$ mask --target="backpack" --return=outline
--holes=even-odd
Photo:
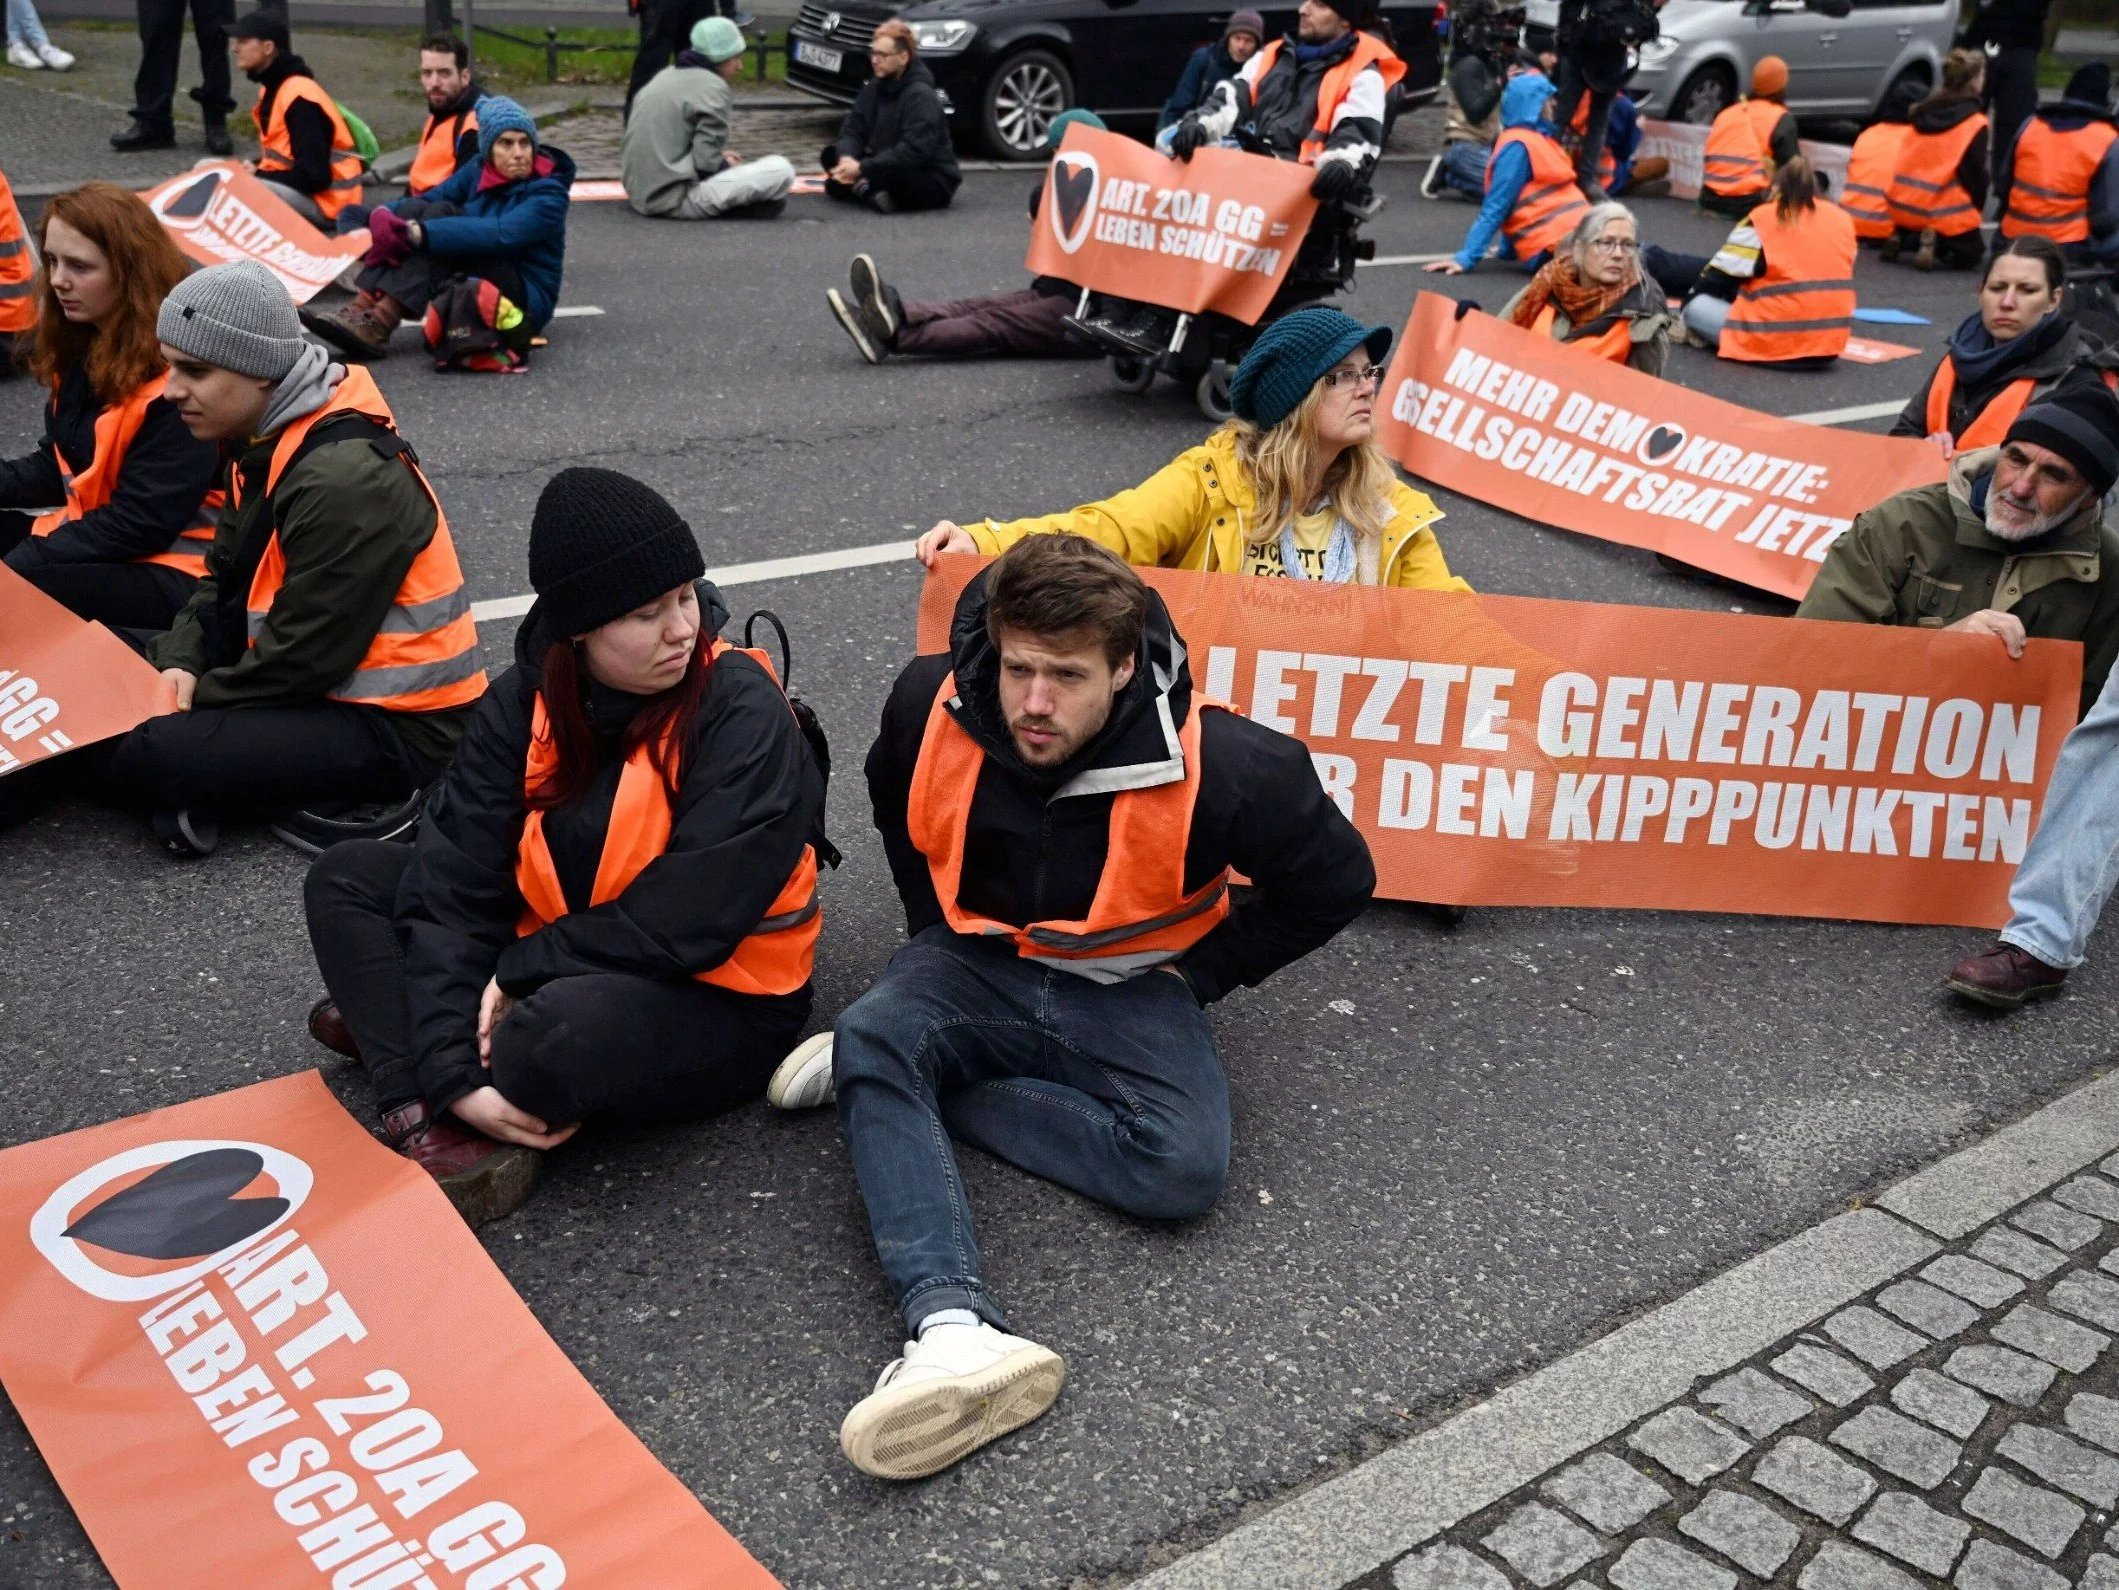
[[[381,152],[379,141],[368,125],[344,104],[338,103],[337,108],[351,135],[364,168],[371,168]]]
[[[774,612],[761,609],[753,612],[744,624],[742,647],[757,650],[753,632],[761,620],[769,625],[777,639],[780,658],[778,681],[813,760],[827,786],[831,771],[831,754],[826,733],[816,712],[792,687],[791,645],[786,627]],[[826,835],[824,817],[821,810],[810,839],[819,859],[836,871],[844,857]]]

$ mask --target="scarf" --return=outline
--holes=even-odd
[[[1633,278],[1609,288],[1579,281],[1572,255],[1557,254],[1536,272],[1518,300],[1510,317],[1512,323],[1528,330],[1549,303],[1566,315],[1575,328],[1583,327],[1612,313],[1634,288]]]
[[[1950,341],[1949,356],[1955,368],[1958,387],[1968,393],[1986,390],[2008,378],[2011,371],[2038,358],[2056,344],[2071,329],[2072,321],[2062,313],[2050,314],[2015,339],[1997,343],[1975,311],[1957,328]]]
[[[1323,579],[1325,583],[1351,583],[1355,577],[1355,539],[1345,519],[1336,517],[1326,552]],[[1279,534],[1278,544],[1285,574],[1291,578],[1306,580],[1312,578],[1304,567],[1291,525],[1284,525]]]
[[[1305,44],[1297,38],[1293,42],[1293,55],[1299,65],[1306,65],[1343,56],[1352,51],[1356,36],[1352,30],[1325,44]]]
[[[328,351],[319,344],[305,341],[295,363],[275,387],[257,432],[261,436],[275,435],[289,424],[323,407],[346,374],[345,366],[331,361]]]

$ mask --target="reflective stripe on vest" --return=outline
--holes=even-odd
[[[266,99],[271,90],[261,84],[253,119],[259,123],[260,152],[256,174],[267,179],[289,172],[295,159],[285,119],[290,104],[303,100],[317,105],[325,113],[331,128],[331,181],[327,187],[309,195],[327,221],[334,220],[347,204],[359,201],[362,188],[362,161],[350,131],[334,101],[312,77],[292,75],[282,81],[272,96],[268,119]]]
[[[4,173],[0,173],[0,333],[19,334],[33,330],[39,314],[39,296],[37,284],[37,259]]]
[[[1386,92],[1404,77],[1407,64],[1388,46],[1370,34],[1357,31],[1354,45],[1346,57],[1327,70],[1318,84],[1315,126],[1304,138],[1299,157],[1302,164],[1314,164],[1329,140],[1333,117],[1361,70],[1374,65],[1383,77]],[[1261,63],[1253,81],[1261,84],[1277,62],[1283,41],[1274,39],[1260,50]]]
[[[1573,332],[1560,345],[1616,363],[1627,363],[1632,347],[1631,321],[1621,318],[1603,332],[1581,337]],[[1548,303],[1535,317],[1531,330],[1534,335],[1551,338],[1557,318],[1556,307]]]
[[[484,693],[487,678],[478,660],[477,639],[469,601],[445,515],[423,472],[407,453],[402,459],[436,508],[433,537],[413,560],[388,611],[354,672],[325,694],[334,699],[405,711],[429,711],[471,703]],[[275,445],[265,487],[268,498],[309,429],[335,414],[358,412],[394,430],[394,416],[366,368],[352,365],[323,408],[288,425]],[[286,578],[286,562],[277,529],[273,529],[253,578],[247,600],[247,638],[254,645],[267,621],[274,598]],[[269,501],[260,511],[272,513]]]
[[[456,147],[464,132],[478,129],[477,108],[475,104],[444,119],[430,114],[423,130],[414,161],[407,174],[408,195],[415,196],[425,193],[448,179],[457,169]]]
[[[1916,231],[1931,228],[1943,236],[1959,236],[1979,229],[1981,215],[1955,174],[1968,146],[1989,125],[1984,114],[1975,113],[1941,134],[1924,134],[1915,129],[1902,145],[1886,195],[1892,221],[1899,229]]]
[[[743,994],[782,995],[796,992],[810,981],[822,921],[815,848],[805,845],[799,862],[763,916],[722,964],[691,974],[697,980]],[[592,889],[590,905],[598,907],[620,896],[651,863],[667,851],[673,824],[669,796],[646,745],[636,747],[621,769]],[[515,878],[525,906],[517,921],[517,937],[525,937],[570,914],[544,831],[545,811],[530,809],[517,848]],[[546,778],[558,760],[541,692],[535,699],[524,786],[526,795]],[[746,651],[772,674],[771,664],[761,651]],[[717,639],[711,653],[718,658],[732,648]]]
[[[2063,245],[2089,239],[2089,194],[2093,178],[2119,133],[2109,123],[2093,122],[2069,131],[2056,130],[2040,115],[2025,123],[2014,149],[2011,185],[2000,227],[2003,236],[2039,235]]]
[[[87,466],[76,472],[54,444],[53,453],[67,498],[63,507],[40,515],[32,522],[31,533],[42,537],[107,505],[115,494],[125,457],[144,422],[148,407],[163,394],[168,372],[164,371],[114,403],[101,408],[93,424],[94,452]],[[206,574],[205,554],[212,544],[224,493],[217,487],[210,489],[165,550],[132,560],[170,567],[198,579]]]
[[[1590,208],[1579,188],[1571,160],[1557,142],[1533,128],[1517,127],[1506,130],[1496,142],[1486,178],[1489,189],[1502,151],[1513,143],[1523,147],[1531,162],[1531,175],[1502,225],[1518,260],[1527,262],[1541,252],[1557,248]]]
[[[2008,383],[1952,441],[1960,452],[1999,444],[2032,397],[2037,381],[2027,376]],[[1924,420],[1930,435],[1950,432],[1949,415],[1956,384],[1954,360],[1946,355],[1939,365],[1928,393]]]
[[[1723,326],[1718,350],[1721,357],[1742,362],[1765,362],[1841,355],[1848,342],[1857,300],[1853,275],[1859,244],[1852,219],[1830,200],[1822,199],[1782,220],[1774,203],[1760,204],[1746,219],[1759,235],[1766,272],[1742,285]]]
[[[1840,203],[1854,223],[1858,237],[1880,239],[1892,235],[1895,230],[1890,219],[1887,201],[1888,186],[1900,151],[1912,130],[1907,124],[1878,123],[1859,135],[1852,148]]]
[[[1787,109],[1775,100],[1745,99],[1719,113],[1711,127],[1703,151],[1702,188],[1726,198],[1741,198],[1764,192],[1771,182],[1771,137]]]
[[[1152,787],[1121,790],[1112,799],[1105,859],[1088,916],[1078,921],[1039,921],[1020,928],[971,912],[959,900],[967,830],[986,753],[954,717],[957,693],[953,674],[943,680],[932,705],[912,778],[908,807],[909,836],[925,857],[947,923],[958,934],[1011,938],[1019,956],[1102,982],[1120,981],[1174,960],[1213,930],[1227,916],[1229,872],[1225,869],[1192,894],[1184,891],[1185,854],[1201,779],[1200,726],[1203,710],[1234,710],[1197,696],[1178,735],[1183,774]]]

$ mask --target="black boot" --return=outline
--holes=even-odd
[[[232,156],[234,147],[224,119],[208,118],[204,125],[204,144],[210,154],[221,157]]]
[[[130,125],[110,137],[110,145],[119,152],[135,152],[175,148],[175,138],[172,129],[152,129],[136,119]]]

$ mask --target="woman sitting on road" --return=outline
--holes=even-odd
[[[1392,336],[1388,327],[1367,327],[1336,309],[1311,306],[1276,321],[1259,336],[1231,379],[1230,394],[1235,419],[1136,487],[1066,513],[1009,522],[937,523],[917,544],[923,563],[944,552],[998,553],[1026,535],[1070,531],[1097,542],[1138,565],[1429,589],[1470,590],[1450,573],[1431,527],[1443,514],[1425,494],[1402,483],[1374,439],[1374,406]]]
[[[1500,317],[1526,329],[1615,363],[1623,363],[1652,376],[1661,376],[1666,361],[1671,320],[1663,291],[1641,274],[1637,220],[1625,205],[1608,201],[1592,207],[1559,250],[1505,306]]]
[[[515,101],[492,94],[478,104],[480,157],[423,195],[406,197],[370,212],[371,245],[357,279],[357,299],[335,312],[303,308],[303,323],[326,342],[357,359],[386,357],[390,336],[405,319],[424,316],[426,342],[440,366],[501,373],[520,367],[557,306],[562,281],[566,224],[575,163],[564,151],[539,144],[535,120]]]
[[[2119,355],[2079,327],[2061,307],[2069,272],[2060,248],[2045,237],[2025,236],[2008,240],[1986,263],[1976,311],[1956,328],[1946,352],[1891,427],[1892,436],[1930,436],[1950,455],[1999,444],[2016,417],[2030,404],[2065,382],[2102,376],[2110,383]]]
[[[1990,122],[1981,108],[1985,88],[1986,58],[1979,50],[1953,49],[1944,62],[1941,84],[1909,112],[1911,131],[1899,148],[1885,198],[1895,232],[1881,243],[1880,258],[1895,261],[1909,244],[1916,250],[1909,262],[1920,270],[1968,268],[1978,263],[1986,245],[1981,223],[1990,190]]]
[[[530,1191],[538,1152],[563,1142],[589,1117],[646,1123],[715,1115],[757,1097],[808,1016],[818,915],[815,847],[825,790],[815,758],[768,666],[718,638],[726,614],[689,526],[650,488],[609,470],[567,468],[545,485],[530,529],[529,572],[538,600],[516,637],[516,666],[487,692],[412,845],[352,840],[318,858],[304,886],[310,935],[329,996],[310,1013],[311,1034],[367,1067],[390,1144],[433,1174],[471,1224],[512,1210]]]
[[[212,489],[220,458],[214,444],[195,439],[163,392],[168,376],[155,329],[162,300],[191,268],[169,234],[139,196],[107,183],[91,183],[51,199],[36,231],[45,269],[37,323],[27,335],[29,369],[50,391],[42,446],[22,459],[0,462],[0,509],[57,508],[33,518],[21,511],[0,512],[0,549],[9,568],[80,616],[120,628],[166,631],[205,571],[204,552],[212,545],[219,494]]]

